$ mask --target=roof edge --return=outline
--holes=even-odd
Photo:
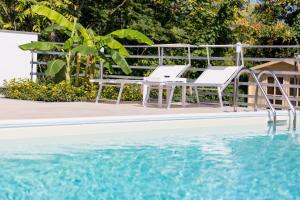
[[[292,63],[288,61],[269,61],[271,62],[267,62],[259,65],[257,65],[250,68],[254,70],[260,69],[266,67],[272,66],[272,65],[280,63],[285,63],[290,65],[293,66],[293,63]]]
[[[39,35],[39,33],[33,32],[20,31],[10,30],[0,29],[0,32],[5,33],[9,33],[22,34],[35,35]]]

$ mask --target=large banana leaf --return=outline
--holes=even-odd
[[[82,39],[78,36],[75,36],[71,37],[67,40],[65,41],[63,47],[66,49],[71,49],[69,48],[73,47],[74,43],[82,41],[80,40]]]
[[[115,50],[111,49],[109,52],[113,61],[119,66],[121,67],[122,71],[126,74],[128,74],[132,72],[127,62],[123,56],[119,54],[119,52]]]
[[[47,70],[45,72],[46,76],[55,77],[56,74],[59,73],[66,64],[66,62],[62,60],[58,59],[57,60],[49,61],[47,66]]]
[[[41,32],[44,33],[52,33],[54,31],[58,31],[62,33],[64,33],[70,37],[71,37],[71,31],[67,30],[67,29],[57,24],[52,24],[54,25],[51,25],[46,28]]]
[[[99,36],[95,36],[94,38],[95,44],[96,42],[99,46],[103,47],[102,46],[108,45],[106,44],[109,43],[112,37],[109,35],[104,36],[98,35]]]
[[[112,38],[107,44],[107,46],[111,48],[112,49],[118,50],[121,55],[126,57],[126,56],[130,55],[129,54],[127,50],[121,43],[116,40]]]
[[[72,32],[74,28],[74,27],[73,23],[66,18],[64,16],[57,12],[47,7],[38,5],[32,5],[31,8],[32,12],[37,14],[43,16],[47,17],[48,19],[54,22],[60,26],[65,28]]]
[[[90,28],[86,29],[87,33],[92,37],[95,37],[96,34],[94,30]]]
[[[84,39],[84,45],[92,47],[90,46],[93,46],[93,41],[92,36],[88,33],[90,32],[79,23],[76,24],[76,29],[80,32]]]
[[[105,53],[99,52],[98,52],[96,56],[99,61],[104,62],[105,62],[110,60],[103,54]]]
[[[118,50],[121,55],[125,57],[129,55],[129,54],[126,48],[118,41],[113,38],[109,35],[107,36],[97,36],[95,37],[95,41],[98,42],[98,46],[99,48],[105,46],[107,46],[112,49]]]
[[[48,42],[30,42],[32,43],[27,43],[19,46],[19,48],[23,50],[38,51],[49,51],[57,49],[61,48],[60,47],[60,46],[54,43]]]
[[[92,55],[97,55],[98,51],[97,53],[97,50],[91,47],[83,45],[80,45],[76,47],[71,50],[72,53],[74,54],[79,53],[83,56]]]
[[[109,61],[105,61],[107,62],[104,62],[104,66],[108,71],[109,73],[113,73],[113,69],[112,65]]]
[[[123,39],[124,38],[131,40],[135,40],[139,42],[140,43],[144,43],[149,45],[153,45],[154,44],[152,40],[150,40],[147,36],[140,32],[135,30],[127,29],[119,29],[121,30],[117,30],[110,33],[109,35]]]

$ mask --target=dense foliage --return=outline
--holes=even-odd
[[[129,29],[124,29],[116,30],[104,36],[98,35],[90,28],[86,28],[79,23],[77,18],[73,16],[73,21],[69,20],[62,14],[48,7],[39,5],[34,5],[30,7],[31,13],[48,18],[53,24],[45,29],[51,32],[59,31],[64,33],[67,38],[63,44],[58,43],[44,42],[39,41],[35,42],[30,42],[19,46],[22,50],[37,51],[41,51],[45,52],[50,51],[58,51],[62,52],[61,57],[64,57],[64,59],[59,58],[54,60],[48,60],[45,75],[54,79],[66,80],[66,82],[71,83],[71,75],[75,75],[75,84],[77,87],[80,73],[84,73],[86,79],[93,78],[95,74],[96,63],[102,62],[105,67],[111,70],[113,64],[118,65],[124,73],[129,74],[131,71],[125,57],[129,55],[128,51],[126,49],[116,38],[132,40],[150,45],[154,44],[147,36],[137,31]],[[85,60],[85,67],[83,72],[81,69],[82,60]],[[107,57],[104,51],[110,55]],[[76,65],[72,63],[76,61]],[[71,71],[76,71],[75,74]],[[101,48],[103,51],[99,51]],[[74,70],[71,68],[77,68]]]
[[[49,102],[62,101],[87,101],[94,100],[96,95],[96,88],[88,84],[83,84],[79,87],[75,87],[63,81],[57,84],[50,83],[44,82],[38,82],[38,83],[28,80],[10,80],[4,84],[5,88],[6,88],[5,92],[5,96],[9,98],[26,100],[45,101]]]
[[[296,0],[259,0],[255,1],[245,0],[154,0],[54,0],[0,0],[0,29],[7,29],[40,32],[54,23],[41,16],[35,15],[30,11],[30,7],[36,4],[49,7],[64,15],[68,20],[72,21],[76,18],[78,22],[88,29],[92,29],[98,35],[105,35],[119,29],[131,29],[139,31],[143,33],[156,43],[224,44],[240,42],[250,44],[300,44],[300,1]],[[293,57],[297,52],[293,49],[276,50],[272,49],[256,50],[250,49],[246,51],[247,56],[260,57]],[[40,39],[47,41],[65,42],[68,37],[61,31],[45,31],[40,35]],[[138,65],[153,65],[154,60],[140,60]],[[213,55],[220,56],[219,54],[228,55],[233,52],[221,51],[223,52],[214,51]],[[146,72],[139,72],[135,70],[134,75],[143,76]],[[122,44],[128,43],[128,40],[122,40]],[[202,56],[204,52],[195,52]],[[247,63],[247,67],[253,65],[253,63]],[[130,60],[130,64],[137,64]],[[111,96],[116,95],[114,91]],[[135,42],[130,42],[130,44],[135,44]],[[119,73],[116,69],[115,73]]]
[[[92,0],[51,0],[47,1],[39,0],[2,0],[0,3],[0,28],[9,29],[31,31],[39,31],[52,23],[39,16],[33,15],[27,10],[32,5],[38,3],[56,10],[66,16],[70,19],[75,16],[79,18],[79,22],[88,27],[92,28],[99,34],[106,34],[117,29],[130,28],[140,31],[144,33],[156,42],[183,42],[196,44],[211,43],[233,43],[240,41],[245,43],[268,44],[292,44],[299,43],[300,35],[300,7],[300,2],[293,0],[261,0],[256,2],[244,0],[220,0],[212,1],[204,0],[200,1],[194,0],[112,0],[100,0],[96,1]],[[52,33],[52,39],[59,40]]]
[[[68,84],[67,82],[63,81],[59,83],[45,82],[35,82],[28,80],[15,80],[15,79],[6,82],[4,86],[5,88],[4,95],[8,98],[25,100],[29,100],[51,102],[57,102],[88,101],[95,101],[96,96],[97,92],[97,87],[84,81],[78,87]],[[140,101],[142,98],[141,88],[136,85],[127,85],[124,90],[121,100],[124,101]],[[117,99],[118,93],[118,89],[114,87],[105,87],[102,92],[101,99]]]

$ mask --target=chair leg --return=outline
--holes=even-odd
[[[192,95],[193,95],[193,87],[189,87],[189,94]]]
[[[167,87],[166,90],[166,102],[170,101],[169,100],[171,88]]]
[[[197,103],[199,104],[200,102],[199,97],[198,88],[196,87],[194,87],[196,98]]]
[[[99,84],[99,87],[96,99],[95,103],[98,103],[100,98],[103,86],[100,82]]]
[[[124,83],[121,83],[121,84],[118,96],[116,104],[119,104],[121,100],[122,94],[124,87]]]
[[[172,86],[170,92],[167,104],[167,108],[168,110],[171,106],[172,101],[174,93],[175,87],[176,86]]]
[[[159,85],[159,87],[158,91],[159,89],[158,94],[158,103],[159,107],[162,107],[163,97],[163,86],[161,85]]]
[[[150,86],[146,85],[143,85],[143,106],[146,107],[149,97],[150,93]]]
[[[144,107],[146,103],[144,102],[146,102],[147,90],[148,89],[147,85],[143,84],[142,87],[143,98],[142,103]]]
[[[223,105],[222,94],[221,88],[218,88],[218,95],[221,109],[222,107],[223,109]]]
[[[186,104],[186,86],[182,86],[182,106],[185,106]]]
[[[150,96],[151,86],[148,86],[147,92],[146,95],[146,105],[149,101]]]

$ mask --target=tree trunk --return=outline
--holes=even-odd
[[[87,56],[86,60],[85,73],[85,78],[88,79],[89,77],[89,72],[90,60],[90,56]]]
[[[75,82],[75,86],[79,86],[79,80],[80,70],[81,58],[81,54],[79,53],[77,53],[76,60],[76,73]]]

